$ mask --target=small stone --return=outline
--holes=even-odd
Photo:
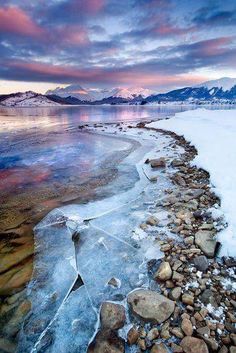
[[[108,282],[107,284],[113,287],[118,288],[119,288],[120,284],[120,281],[114,277],[112,277]]]
[[[191,307],[194,303],[194,297],[191,295],[186,293],[182,295],[182,301],[184,304],[191,305]]]
[[[158,338],[159,336],[159,332],[157,328],[153,328],[148,332],[147,337],[150,341],[152,341]]]
[[[109,302],[104,302],[101,307],[100,315],[101,321],[101,327],[106,329],[117,330],[123,327],[125,323],[126,318],[125,313],[125,309],[122,305]]]
[[[225,345],[221,347],[218,353],[228,353],[228,349]]]
[[[202,272],[205,272],[208,268],[209,264],[207,259],[206,256],[202,255],[195,257],[194,260],[194,264],[197,269]]]
[[[179,338],[183,338],[184,337],[183,333],[180,328],[176,327],[174,327],[171,331],[173,335],[174,335]]]
[[[214,257],[216,246],[216,240],[213,236],[213,234],[211,231],[201,230],[195,234],[195,242],[204,253],[207,257],[212,258]]]
[[[236,346],[231,346],[229,350],[230,352],[231,353],[236,353]]]
[[[184,280],[184,276],[178,272],[177,271],[173,271],[173,273],[172,280],[178,282],[182,282]]]
[[[150,164],[152,168],[162,168],[166,167],[166,163],[165,158],[157,158],[159,159],[154,159],[150,160]]]
[[[153,216],[151,216],[146,220],[146,224],[151,225],[149,226],[154,226],[158,224],[159,223],[158,219]]]
[[[184,332],[186,336],[192,336],[193,332],[193,328],[192,324],[190,320],[185,318],[186,319],[183,319],[181,326],[182,331]]]
[[[140,338],[137,340],[137,344],[142,351],[145,351],[146,350],[146,346],[145,339]]]
[[[172,270],[170,266],[169,262],[162,262],[159,268],[155,274],[154,277],[157,281],[157,279],[163,281],[169,280],[172,276]]]
[[[176,287],[172,289],[169,296],[170,296],[170,299],[176,301],[181,297],[181,287]]]
[[[205,337],[203,337],[203,338],[207,345],[210,349],[212,351],[217,351],[218,349],[218,343],[213,339]]]
[[[210,335],[210,330],[208,326],[203,326],[205,327],[201,327],[197,329],[197,333],[202,336],[209,337]]]
[[[184,353],[209,353],[208,348],[205,342],[201,339],[200,339],[193,337],[188,336],[184,337],[180,344],[180,345],[183,349]]]
[[[152,353],[168,353],[168,351],[166,347],[163,343],[157,343],[152,347],[151,352]]]
[[[139,337],[139,330],[137,328],[133,327],[129,330],[129,331],[127,335],[127,341],[129,345],[132,345],[136,343]]]

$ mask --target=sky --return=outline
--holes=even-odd
[[[167,91],[175,88],[194,85],[210,79],[216,79],[220,77],[236,77],[236,0],[87,0],[6,0],[0,2],[0,94],[21,91],[32,90],[43,93],[48,90],[60,86],[77,83],[86,88],[140,87],[153,89],[157,92]]]

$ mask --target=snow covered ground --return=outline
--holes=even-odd
[[[222,243],[222,255],[230,255],[236,256],[236,183],[235,179],[236,173],[236,110],[220,110],[212,111],[204,109],[197,110],[178,113],[171,119],[154,122],[148,125],[151,127],[158,128],[172,131],[183,136],[197,148],[198,154],[193,162],[197,166],[209,171],[215,193],[221,198],[222,204],[222,209],[229,226],[219,234],[219,239]]]

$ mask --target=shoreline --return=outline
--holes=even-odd
[[[172,238],[163,240],[156,238],[163,253],[162,265],[158,262],[151,270],[160,292],[163,296],[175,302],[175,309],[170,319],[164,320],[164,324],[155,325],[151,328],[144,325],[139,312],[139,320],[135,319],[133,327],[128,331],[128,336],[123,337],[127,342],[126,350],[132,342],[144,351],[151,349],[152,353],[165,342],[174,352],[182,352],[187,342],[190,345],[199,343],[202,348],[219,352],[221,346],[230,347],[235,345],[234,315],[224,317],[225,322],[221,323],[223,314],[227,308],[233,312],[236,298],[234,293],[222,286],[221,282],[226,276],[231,277],[227,270],[231,259],[220,260],[211,256],[212,260],[207,258],[206,254],[195,242],[195,234],[199,231],[215,233],[215,221],[206,211],[220,201],[211,191],[209,185],[210,177],[207,172],[189,166],[189,162],[193,159],[197,151],[183,138],[171,132],[145,127],[142,122],[139,130],[155,131],[171,138],[174,142],[169,142],[175,150],[177,145],[185,150],[184,154],[180,154],[180,161],[168,163],[162,171],[173,184],[173,188],[166,191],[166,198],[157,206],[169,213],[171,222],[166,227],[170,227],[170,231],[178,236],[177,241]],[[145,232],[158,232],[159,220],[153,217],[140,224],[140,229]],[[118,352],[123,352],[124,341],[116,334],[116,343]],[[209,303],[199,304],[199,298],[203,295],[204,291],[208,291]],[[216,301],[215,296],[218,292],[225,296],[223,306]],[[93,341],[93,345],[96,345],[103,329],[100,327]],[[166,267],[169,271],[168,279],[162,274]],[[218,307],[222,308],[219,315],[216,309],[212,308],[217,303]],[[173,175],[168,173],[170,166],[176,171]],[[135,126],[126,125],[126,130],[131,131]],[[119,123],[116,128],[120,127],[122,132],[124,124]],[[200,257],[200,264],[193,261]],[[110,123],[95,125],[101,125],[101,129]],[[198,267],[204,266],[205,270],[201,271]],[[173,326],[173,320],[179,324]],[[181,214],[180,209],[187,211]],[[204,210],[203,215],[197,213]],[[194,192],[189,194],[189,188]],[[206,223],[207,227],[200,228]],[[188,282],[194,286],[187,286]],[[190,203],[190,208],[185,209]],[[221,225],[223,220],[218,220]],[[106,341],[109,337],[102,338]],[[227,352],[226,347],[222,352]],[[191,217],[195,213],[197,217]],[[203,197],[202,201],[198,200]],[[184,337],[188,337],[187,341]]]

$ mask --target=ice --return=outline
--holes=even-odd
[[[155,128],[160,128],[173,131],[180,135],[184,135],[186,139],[194,144],[198,151],[197,155],[193,162],[197,166],[209,171],[214,192],[221,198],[221,207],[224,213],[226,220],[229,224],[227,228],[217,235],[222,244],[221,254],[228,256],[236,256],[236,220],[235,216],[236,208],[236,189],[235,185],[236,163],[235,153],[236,149],[236,114],[234,110],[218,110],[214,111],[202,109],[199,109],[194,111],[178,113],[171,119],[152,123],[148,126]]]
[[[126,159],[125,163],[134,164],[139,177],[131,189],[124,190],[117,180],[114,184],[114,195],[101,200],[79,205],[70,205],[51,211],[35,228],[36,253],[35,260],[34,278],[28,289],[28,296],[32,303],[32,309],[24,324],[21,334],[18,352],[31,353],[82,352],[84,353],[97,328],[100,305],[106,300],[124,303],[128,293],[137,288],[149,288],[154,285],[150,280],[147,269],[147,261],[153,259],[157,260],[163,256],[157,243],[158,227],[152,227],[141,234],[140,224],[153,214],[155,205],[158,200],[164,197],[164,190],[170,186],[170,182],[162,171],[157,171],[158,181],[154,183],[150,182],[143,171],[144,160],[150,156],[150,149],[153,157],[157,157],[161,154],[165,153],[167,157],[172,155],[170,151],[156,152],[156,146],[150,138],[149,134],[145,134],[140,141],[139,152],[135,151]],[[157,143],[163,147],[170,142],[166,137],[161,137]],[[164,219],[166,214],[160,213],[160,218]],[[145,166],[146,172],[149,173],[148,166]]]

